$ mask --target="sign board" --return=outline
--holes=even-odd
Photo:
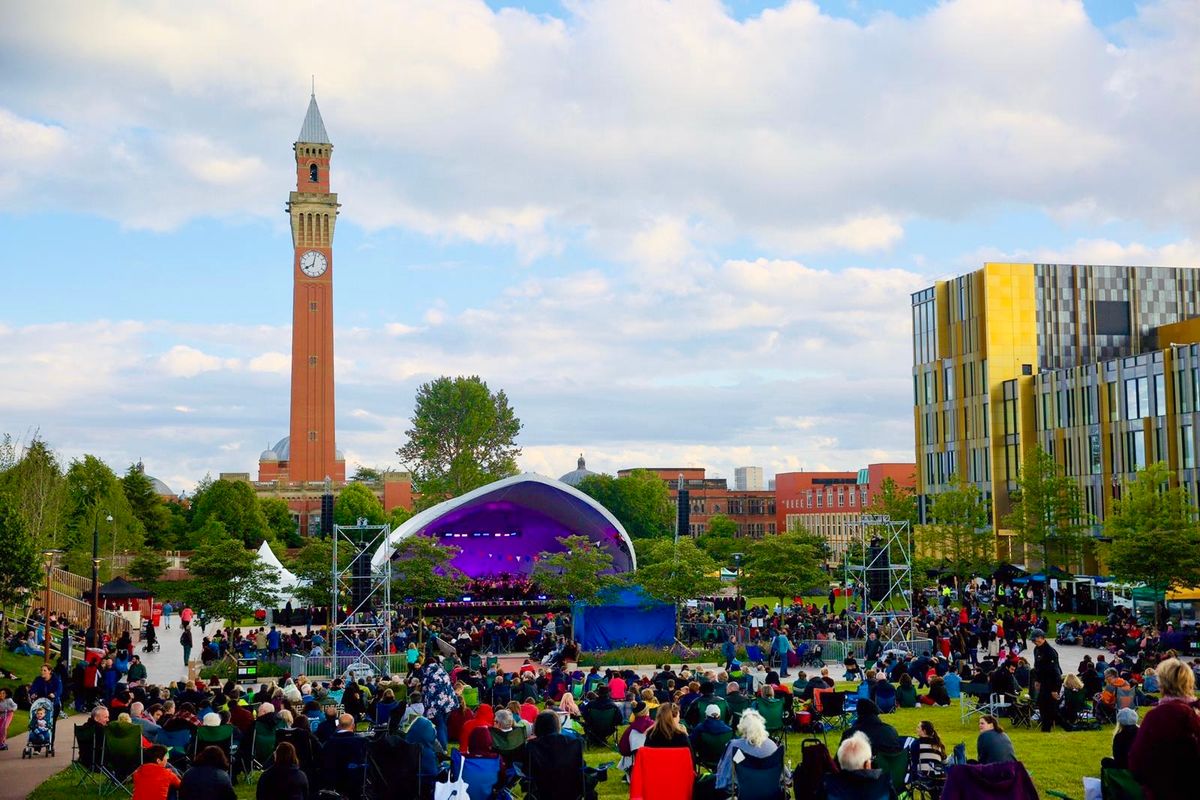
[[[237,680],[240,682],[256,682],[258,660],[256,656],[245,657],[240,655],[237,659]]]

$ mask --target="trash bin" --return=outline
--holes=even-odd
[[[161,606],[155,605],[152,611],[152,615],[151,619],[153,627],[159,627],[161,623],[162,611]]]

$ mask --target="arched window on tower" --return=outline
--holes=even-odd
[[[310,164],[310,182],[316,183],[319,182],[319,172],[317,164]]]

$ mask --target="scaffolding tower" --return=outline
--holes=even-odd
[[[849,523],[858,536],[851,535],[851,541],[861,544],[861,562],[852,564],[848,549],[845,560],[846,584],[861,586],[859,607],[851,613],[860,620],[867,632],[875,631],[885,650],[890,649],[912,650],[914,635],[913,627],[912,532],[908,520],[896,521],[885,515],[864,514]]]
[[[370,525],[361,517],[354,526],[334,525],[332,535],[332,631],[330,647],[332,677],[363,677],[384,675],[392,673],[389,651],[393,612],[391,600],[392,571],[390,558],[376,569],[371,568],[373,555],[389,538],[392,529],[387,525]]]

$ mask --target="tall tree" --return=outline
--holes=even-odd
[[[255,552],[228,541],[203,544],[194,551],[188,562],[188,568],[191,579],[183,583],[182,598],[198,614],[208,620],[226,619],[234,623],[259,608],[274,608],[278,601],[277,590],[280,578],[278,570],[263,563]]]
[[[144,528],[133,512],[119,479],[105,463],[95,456],[86,455],[71,462],[66,475],[67,509],[63,536],[59,537],[59,547],[65,550],[63,561],[69,570],[85,575],[90,574],[94,534],[99,540],[98,554],[101,560],[100,574],[102,578],[113,578],[113,559],[115,555],[141,550],[144,545]]]
[[[381,480],[385,470],[380,469],[359,464],[350,479],[353,482],[377,482]]]
[[[1200,524],[1197,520],[1197,510],[1183,488],[1169,486],[1170,472],[1166,463],[1157,462],[1138,472],[1132,482],[1127,485],[1104,524],[1106,536],[1112,538],[1108,548],[1108,564],[1113,575],[1120,581],[1143,582],[1159,594],[1175,586],[1184,587],[1200,586]]]
[[[958,581],[980,572],[989,571],[994,562],[995,544],[994,533],[988,524],[987,509],[981,492],[977,486],[959,475],[953,475],[949,482],[951,488],[934,496],[932,510],[932,524],[925,526],[919,535],[926,547],[946,559],[948,572]]]
[[[896,522],[906,521],[912,526],[916,525],[918,517],[916,499],[914,491],[911,487],[901,485],[892,478],[888,477],[881,482],[879,491],[872,499],[867,508],[868,513],[878,515],[886,515]]]
[[[169,563],[165,557],[151,550],[146,550],[134,557],[128,566],[128,571],[134,580],[148,583],[158,581],[167,570]]]
[[[612,573],[613,558],[605,548],[598,546],[585,536],[575,535],[556,539],[564,550],[553,552],[545,551],[540,553],[534,565],[533,579],[547,595],[561,599],[572,598],[576,601],[588,604],[596,603],[610,590],[620,582],[619,577]]]
[[[332,592],[332,567],[333,545],[330,539],[313,538],[306,543],[293,561],[290,568],[301,581],[300,587],[295,590],[295,594],[306,602],[314,606],[326,607],[330,605]],[[344,551],[339,553],[339,560],[345,565],[349,563],[348,557],[343,557]]]
[[[257,497],[249,483],[239,480],[217,480],[205,489],[196,502],[193,524],[195,530],[201,530],[210,519],[220,522],[229,534],[237,538],[248,548],[257,549],[262,542],[274,537]]]
[[[635,577],[648,595],[660,601],[678,606],[686,600],[714,594],[721,588],[719,565],[688,536],[680,536],[678,542],[668,539],[657,539],[644,542],[638,551],[639,555],[645,552],[647,564],[640,563]]]
[[[26,600],[30,592],[44,581],[42,568],[41,555],[20,516],[4,495],[0,494],[0,549],[3,565],[0,569],[0,608],[14,607]],[[5,613],[5,627],[9,617]]]
[[[275,540],[290,548],[295,547],[301,547],[304,543],[304,538],[300,533],[298,523],[286,501],[276,497],[265,497],[259,499],[260,508]]]
[[[419,623],[419,632],[423,635],[424,604],[458,596],[466,582],[466,576],[451,564],[461,549],[453,546],[443,546],[426,536],[414,535],[404,539],[398,544],[392,566],[393,582],[393,597],[414,605],[417,611]]]
[[[828,584],[828,577],[820,568],[821,559],[818,551],[813,545],[811,538],[790,533],[785,533],[755,541],[749,549],[740,580],[741,594],[773,597],[779,599],[781,606],[787,599],[800,596],[806,590],[816,587],[824,589]]]
[[[672,537],[674,532],[675,512],[667,485],[658,475],[647,470],[638,469],[618,478],[603,474],[588,476],[581,481],[577,488],[595,499],[619,520],[632,539]]]
[[[517,474],[516,457],[521,453],[515,442],[522,425],[510,405],[504,391],[491,392],[485,382],[477,376],[449,378],[444,376],[418,387],[411,428],[406,432],[407,442],[397,451],[403,463],[411,470],[414,490],[419,493],[418,508],[425,508],[505,477]]]
[[[131,464],[121,481],[122,489],[134,515],[141,523],[145,532],[145,542],[147,546],[156,549],[168,549],[174,544],[171,537],[171,513],[167,508],[163,498],[157,493],[151,480],[146,476],[140,463]]]
[[[369,525],[379,525],[386,521],[387,517],[380,501],[368,486],[359,482],[353,482],[346,485],[337,496],[334,507],[334,520],[337,525],[350,526],[357,524],[358,519],[366,519]]]
[[[1061,474],[1052,456],[1039,446],[1034,448],[1023,461],[1017,491],[1012,497],[1010,513],[1005,517],[1005,524],[1017,533],[1025,547],[1039,553],[1043,570],[1057,564],[1070,572],[1073,568],[1086,542],[1084,523],[1085,516],[1080,499],[1079,487],[1074,481]]]
[[[0,490],[7,495],[25,530],[37,548],[45,549],[59,546],[57,539],[66,508],[66,483],[59,460],[43,440],[35,437],[19,455],[7,434],[5,440],[6,455],[0,459],[9,463],[0,476]]]
[[[729,566],[732,562],[733,553],[745,550],[749,543],[737,538],[737,525],[734,520],[724,514],[717,514],[709,519],[706,530],[696,538],[698,546],[712,557],[719,564],[723,566]]]

